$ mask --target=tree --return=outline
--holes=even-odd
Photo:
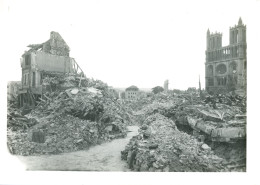
[[[127,88],[126,87],[126,91],[138,91],[139,89],[139,88],[133,85],[131,86]]]
[[[121,92],[121,98],[124,99],[125,99],[125,92]]]
[[[173,89],[172,92],[177,94],[181,94],[183,92],[181,90],[177,89]],[[170,90],[170,92],[171,92],[171,91]]]
[[[157,87],[152,88],[152,92],[155,94],[157,94],[164,91],[164,88],[160,86],[155,86]]]
[[[196,93],[197,91],[195,87],[189,87],[187,90],[188,93]]]

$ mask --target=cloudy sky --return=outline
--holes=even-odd
[[[199,74],[201,79],[202,86],[204,89],[204,71],[206,40],[206,32],[208,28],[213,32],[217,31],[223,33],[223,46],[228,45],[229,33],[229,27],[237,24],[240,16],[248,28],[255,20],[255,14],[259,1],[238,0],[198,1],[168,1],[138,0],[124,1],[120,0],[70,1],[58,1],[46,0],[42,1],[16,0],[1,1],[1,12],[4,16],[2,23],[5,29],[1,35],[6,44],[4,53],[8,60],[7,80],[21,80],[20,57],[26,49],[26,45],[41,43],[48,40],[51,31],[58,31],[71,48],[71,57],[75,58],[88,77],[99,79],[114,87],[127,87],[131,85],[137,85],[138,87],[149,88],[159,85],[163,86],[164,80],[169,79],[170,88],[185,89],[189,87],[198,87]],[[250,30],[246,32],[249,36]]]

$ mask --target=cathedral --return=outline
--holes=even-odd
[[[211,34],[208,28],[207,35],[207,47],[206,51],[205,74],[205,87],[208,92],[218,92],[229,91],[246,88],[246,77],[247,55],[246,30],[246,25],[244,25],[241,18],[239,18],[238,25],[229,28],[229,46],[222,46],[222,33],[215,32]]]

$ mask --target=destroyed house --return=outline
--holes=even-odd
[[[41,44],[35,44],[27,46],[27,47],[31,48],[23,54],[21,58],[22,78],[21,88],[19,91],[19,104],[21,107],[25,104],[32,106],[34,106],[36,101],[42,96],[43,87],[42,82],[43,78],[45,74],[71,74],[80,75],[83,77],[85,77],[84,73],[74,59],[69,56],[70,49],[59,33],[51,31],[50,35],[50,39],[45,42]]]
[[[246,79],[247,57],[247,53],[246,30],[246,25],[244,25],[241,18],[240,18],[237,25],[230,27],[229,32],[229,45],[222,47],[222,33],[210,33],[208,28],[207,35],[207,47],[206,51],[205,74],[205,87],[208,92],[213,92],[230,91],[244,89],[246,88]]]

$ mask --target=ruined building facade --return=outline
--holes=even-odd
[[[77,74],[81,73],[85,76],[83,72],[76,62],[74,58],[69,57],[70,48],[69,47],[60,35],[59,33],[55,32],[50,32],[50,39],[45,42],[41,44],[35,44],[27,46],[31,48],[23,54],[20,61],[21,62],[22,74],[21,87],[19,91],[19,102],[20,106],[25,106],[23,104],[34,105],[36,100],[37,100],[42,96],[43,86],[43,79],[46,74],[56,73],[61,74]]]
[[[244,25],[241,18],[240,18],[237,25],[230,27],[229,34],[229,45],[222,47],[222,33],[211,33],[208,29],[207,34],[207,47],[206,51],[205,74],[205,87],[208,92],[218,92],[246,88],[246,77],[247,55],[246,28],[246,25]]]

